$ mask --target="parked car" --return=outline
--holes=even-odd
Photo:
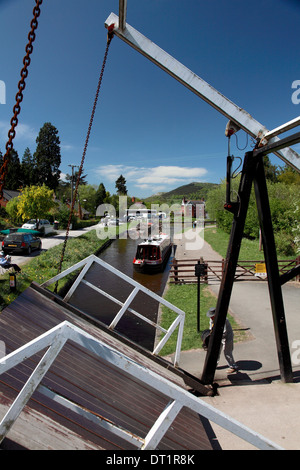
[[[37,249],[41,249],[42,243],[40,238],[29,233],[19,233],[11,233],[5,236],[4,240],[2,242],[2,250],[5,254],[10,253],[16,251],[27,252],[25,253],[30,254],[32,250]]]
[[[49,220],[45,219],[30,219],[30,220],[23,224],[21,228],[32,230],[39,230],[42,234],[46,235],[48,233],[53,231],[54,229]],[[38,225],[37,223],[38,220]]]

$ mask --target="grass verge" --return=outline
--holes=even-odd
[[[204,234],[204,238],[206,242],[210,244],[212,248],[224,258],[226,258],[228,244],[230,235],[225,232],[219,228],[214,226],[205,228]],[[259,250],[259,240],[251,240],[243,237],[242,241],[239,256],[239,260],[264,260],[264,254],[263,250]],[[294,256],[288,256],[278,253],[278,259],[285,260],[292,259]]]
[[[17,274],[17,287],[16,291],[12,292],[9,285],[9,274],[7,273],[0,277],[0,312],[21,294],[33,281],[40,284],[53,277],[57,274],[63,245],[60,244],[44,252],[33,258],[27,263],[23,265],[21,273]],[[97,253],[101,248],[115,233],[116,227],[111,229],[112,233],[108,230],[100,240],[97,235],[96,230],[92,230],[76,238],[69,238],[66,247],[64,258],[62,265],[62,271],[75,264],[93,253]],[[73,273],[69,276],[58,282],[58,290],[62,288],[63,286],[75,274]],[[48,288],[53,290],[55,286],[53,285]]]
[[[185,312],[185,319],[183,337],[181,351],[202,348],[202,344],[201,335],[204,330],[209,328],[209,320],[206,314],[209,308],[216,306],[216,296],[212,293],[207,285],[201,283],[200,290],[200,324],[199,333],[197,330],[197,311],[198,305],[197,284],[185,284],[179,285],[169,284],[164,296],[165,299]],[[160,323],[162,327],[167,329],[175,319],[176,315],[173,311],[162,305],[161,318]],[[175,352],[177,339],[177,335],[175,332],[170,338],[159,355],[166,356]],[[227,315],[233,328],[235,336],[235,342],[240,341],[244,339],[244,335],[235,319],[231,315]]]

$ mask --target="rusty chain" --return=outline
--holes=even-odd
[[[38,26],[38,18],[40,15],[40,6],[44,0],[35,0],[36,4],[33,10],[33,18],[30,25],[31,29],[28,35],[28,39],[29,41],[25,48],[26,54],[23,60],[23,67],[20,74],[21,75],[21,79],[18,84],[18,91],[16,95],[16,102],[13,109],[13,116],[10,122],[11,127],[8,133],[8,140],[6,144],[6,152],[3,158],[3,163],[0,169],[0,200],[3,196],[3,191],[6,177],[8,170],[8,166],[10,159],[10,155],[13,148],[13,140],[15,137],[16,133],[15,129],[18,123],[18,116],[21,110],[20,104],[23,99],[23,92],[26,85],[25,80],[28,75],[28,67],[31,61],[30,55],[32,54],[33,48],[33,43],[36,36],[35,32]]]
[[[102,65],[97,87],[93,106],[89,124],[84,147],[81,163],[79,169],[70,212],[67,228],[60,259],[57,275],[61,273],[62,265],[65,253],[67,243],[69,235],[70,227],[74,210],[75,203],[77,195],[80,178],[83,170],[83,166],[86,154],[92,127],[101,86],[103,76],[108,54],[110,44],[113,37],[113,24],[108,30],[106,50],[105,49],[104,59]],[[57,280],[55,287],[54,292],[57,292],[58,284]]]

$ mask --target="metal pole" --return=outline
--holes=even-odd
[[[256,157],[257,161],[257,168],[254,180],[254,186],[256,197],[258,213],[261,227],[263,247],[267,271],[269,290],[273,319],[280,370],[282,380],[287,383],[293,382],[293,377],[290,354],[282,293],[280,276],[278,266],[276,247],[274,237],[268,194],[265,175],[263,161],[263,155],[261,154]]]
[[[197,323],[197,331],[199,334],[200,330],[200,275],[198,275],[197,284],[198,282],[197,289]],[[198,265],[200,265],[200,261],[198,261]]]
[[[219,355],[223,333],[233,285],[236,268],[241,244],[243,236],[244,227],[248,208],[255,168],[253,157],[253,152],[248,152],[245,156],[238,194],[238,204],[237,209],[234,213],[234,218],[226,257],[223,272],[216,309],[214,325],[209,343],[201,380],[205,384],[211,384],[213,381]]]

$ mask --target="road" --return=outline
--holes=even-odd
[[[56,232],[56,235],[46,237],[41,239],[42,241],[42,250],[37,250],[33,251],[30,255],[17,253],[11,255],[11,262],[20,266],[21,266],[29,262],[33,258],[40,255],[42,252],[46,251],[51,248],[64,242],[66,234],[66,231],[60,230]],[[69,238],[77,237],[87,232],[96,228],[96,226],[90,226],[92,227],[87,227],[83,229],[77,230],[71,230],[69,233]]]

